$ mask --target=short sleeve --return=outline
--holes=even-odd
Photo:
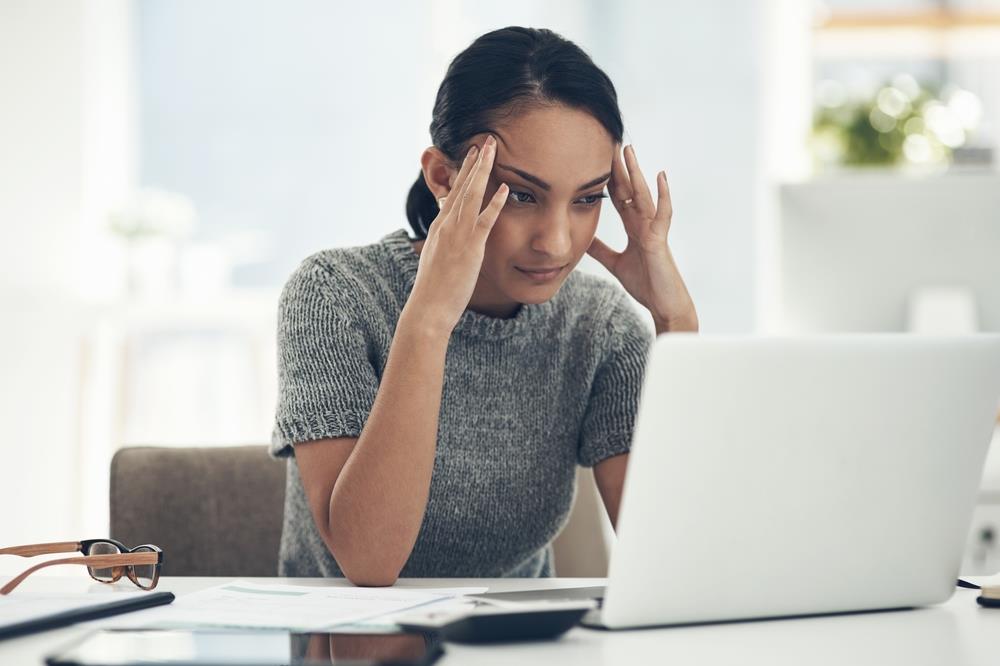
[[[291,276],[282,290],[278,305],[277,344],[278,388],[275,422],[272,434],[270,452],[273,457],[287,457],[296,443],[334,437],[359,437],[378,389],[378,373],[371,357],[366,319],[359,310],[363,305],[345,276],[337,274],[335,268],[324,266],[310,258],[305,260]]]
[[[578,463],[585,467],[591,467],[607,458],[624,453],[630,450],[648,353],[655,333],[643,320],[625,292],[618,290],[608,321],[608,352],[597,368],[582,426],[578,451]]]

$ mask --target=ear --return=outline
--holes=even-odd
[[[430,146],[422,153],[421,162],[425,182],[435,198],[439,199],[448,195],[458,171],[444,153],[435,146]]]

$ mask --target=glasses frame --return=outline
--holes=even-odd
[[[32,557],[37,555],[70,552],[81,552],[84,556],[53,559],[38,564],[26,570],[0,588],[0,595],[7,595],[32,573],[48,566],[64,564],[82,564],[88,566],[88,573],[92,579],[105,584],[113,584],[125,576],[142,590],[153,590],[158,583],[163,560],[163,550],[152,544],[142,544],[130,549],[119,541],[109,538],[101,538],[69,542],[56,542],[18,546],[0,549],[0,555],[8,554],[23,557]],[[154,565],[153,576],[149,585],[141,584],[135,572],[135,566]],[[99,543],[113,544],[120,552],[116,554],[89,555],[90,548]],[[91,568],[111,568],[111,580],[103,580],[93,575]]]

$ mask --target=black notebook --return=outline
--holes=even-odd
[[[172,592],[150,592],[142,595],[129,595],[125,598],[109,600],[105,603],[95,604],[54,612],[40,616],[34,615],[23,621],[16,620],[0,624],[0,640],[87,621],[170,603],[176,598]],[[16,610],[16,606],[12,605],[7,610]],[[17,601],[11,596],[7,596],[10,601]]]

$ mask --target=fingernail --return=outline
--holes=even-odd
[[[474,145],[470,148],[466,159],[470,159],[475,157],[478,152],[478,146]]]
[[[495,138],[491,135],[489,135],[486,140],[486,145],[489,146],[493,146],[496,142]]]

